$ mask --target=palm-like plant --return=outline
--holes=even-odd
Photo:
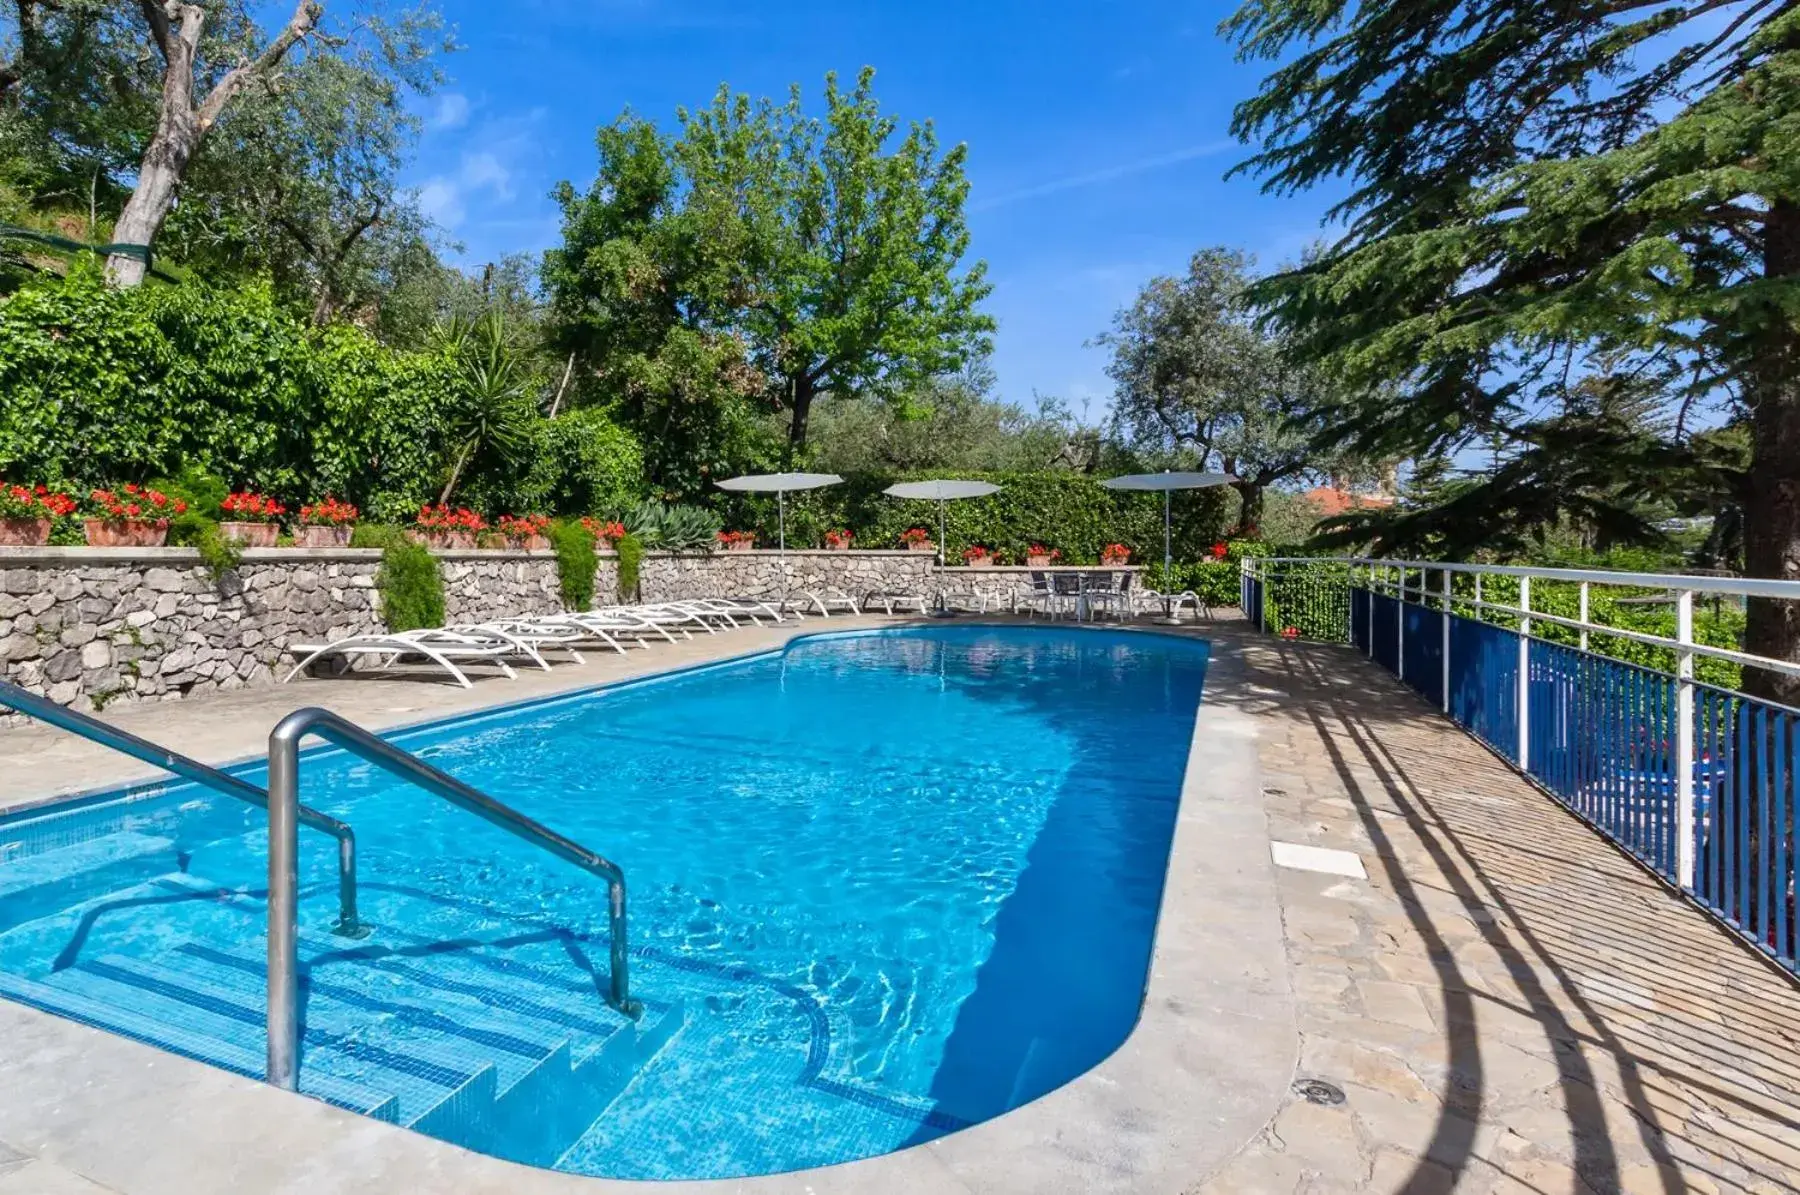
[[[473,319],[457,315],[438,328],[435,339],[451,363],[452,388],[447,430],[457,453],[437,503],[446,504],[470,461],[482,450],[491,449],[507,461],[514,460],[529,441],[531,426],[538,416],[531,394],[533,384],[525,354],[510,333],[500,312],[490,312]]]

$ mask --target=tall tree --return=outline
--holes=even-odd
[[[1362,403],[1333,425],[1331,439],[1378,456],[1442,454],[1491,433],[1514,443],[1538,476],[1501,478],[1525,487],[1513,512],[1523,522],[1561,517],[1545,486],[1562,466],[1583,470],[1597,492],[1650,466],[1714,468],[1694,447],[1701,411],[1741,414],[1751,427],[1752,455],[1743,483],[1746,569],[1755,576],[1800,579],[1800,4],[1779,0],[1610,0],[1565,4],[1502,0],[1472,8],[1458,0],[1249,0],[1224,26],[1247,58],[1277,60],[1258,95],[1238,107],[1234,130],[1261,146],[1245,166],[1280,193],[1344,176],[1353,186],[1336,213],[1349,231],[1321,258],[1258,289],[1302,349],[1363,391],[1398,380],[1406,400]],[[1570,386],[1594,371],[1628,374],[1659,389],[1672,418],[1653,442],[1592,426],[1585,442],[1559,436]],[[1800,603],[1752,601],[1746,647],[1760,654],[1800,660]],[[1800,699],[1800,681],[1757,672],[1749,683],[1790,701]]]
[[[739,431],[738,416],[768,407],[786,414],[789,456],[805,448],[812,406],[821,394],[871,395],[897,402],[926,379],[954,372],[986,350],[993,321],[978,309],[989,290],[983,264],[962,265],[968,246],[963,146],[941,151],[929,123],[902,129],[874,100],[872,71],[864,70],[849,93],[828,75],[823,118],[805,114],[797,88],[783,105],[721,90],[707,109],[680,113],[681,133],[671,138],[630,114],[600,133],[601,176],[584,196],[563,188],[565,246],[551,254],[544,273],[576,347],[601,371],[620,372],[622,359],[652,366],[663,353],[701,371],[680,395],[671,394],[665,368],[638,369],[634,402],[645,402],[643,430],[652,441],[679,425],[696,448],[703,438],[715,449],[738,437],[706,434],[708,411]]]
[[[1153,459],[1189,461],[1231,473],[1240,499],[1240,527],[1248,534],[1256,529],[1266,489],[1283,481],[1344,467],[1342,454],[1324,454],[1310,445],[1338,395],[1323,371],[1297,361],[1284,340],[1261,327],[1248,300],[1251,262],[1238,251],[1211,247],[1195,253],[1184,278],[1161,276],[1149,280],[1131,306],[1116,313],[1112,330],[1095,339],[1114,353],[1107,370],[1114,383],[1114,433],[1139,454]]]
[[[789,413],[790,446],[804,449],[813,402],[821,393],[878,395],[898,401],[913,387],[935,376],[954,372],[986,350],[994,322],[977,308],[990,291],[983,262],[961,268],[970,240],[963,213],[968,191],[963,144],[941,151],[931,122],[916,123],[902,133],[897,119],[882,113],[873,92],[874,70],[864,67],[849,93],[827,74],[823,119],[807,117],[796,86],[785,105],[757,104],[722,87],[709,108],[683,116],[684,134],[675,152],[694,188],[692,201],[737,233],[748,254],[741,322],[757,364],[773,384],[772,398]]]

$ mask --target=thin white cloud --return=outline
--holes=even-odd
[[[470,189],[490,188],[499,199],[509,199],[512,194],[511,182],[512,172],[493,152],[481,151],[463,154],[459,175],[461,182]]]
[[[471,111],[470,101],[465,95],[454,92],[446,92],[437,96],[435,105],[427,120],[427,127],[433,131],[451,130],[464,126],[468,121]]]
[[[429,179],[418,188],[417,201],[420,211],[431,221],[447,229],[455,229],[466,216],[466,209],[459,186],[452,180],[440,176]]]
[[[1066,176],[973,202],[970,211],[982,211],[1073,190],[1102,184],[1150,172],[1197,159],[1217,155],[1235,147],[1238,143],[1228,138],[1148,157],[1085,173]]]

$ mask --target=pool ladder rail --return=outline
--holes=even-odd
[[[318,707],[299,708],[281,720],[269,736],[269,787],[266,791],[221,771],[5,681],[0,681],[0,704],[269,812],[267,1082],[287,1090],[297,1090],[299,1053],[298,990],[298,830],[301,825],[332,835],[338,843],[340,915],[333,932],[358,938],[369,933],[356,917],[356,841],[351,826],[298,803],[300,743],[310,735],[327,741],[592,874],[607,883],[610,945],[609,1004],[634,1021],[643,1013],[642,1004],[629,995],[626,884],[619,866],[341,717]]]

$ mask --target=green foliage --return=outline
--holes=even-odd
[[[1800,12],[1791,5],[1747,5],[1720,26],[1713,5],[1558,5],[1505,0],[1481,8],[1476,25],[1459,0],[1248,0],[1226,24],[1245,56],[1272,63],[1260,93],[1238,107],[1233,132],[1261,147],[1247,164],[1275,192],[1348,185],[1348,197],[1331,213],[1349,232],[1304,268],[1259,283],[1257,294],[1303,358],[1323,364],[1359,397],[1332,420],[1320,442],[1381,458],[1446,459],[1474,447],[1496,447],[1494,468],[1424,508],[1346,521],[1345,533],[1405,553],[1515,552],[1572,521],[1601,542],[1656,543],[1656,498],[1693,513],[1730,505],[1747,515],[1746,560],[1753,575],[1785,576],[1794,557],[1800,404],[1800,355],[1794,351],[1800,256],[1782,249],[1800,237],[1800,172],[1794,171],[1794,115],[1800,104]],[[1722,415],[1755,422],[1755,459],[1734,461],[1702,432]],[[1768,654],[1792,654],[1791,630]],[[1770,627],[1794,622],[1771,609]]]
[[[597,408],[575,410],[548,422],[540,459],[549,463],[554,480],[543,505],[566,512],[587,513],[622,509],[637,499],[642,483],[645,453],[634,435]]]
[[[1091,474],[1056,472],[963,474],[1000,485],[1000,492],[983,498],[949,502],[945,507],[947,560],[956,561],[965,547],[980,543],[1020,561],[1033,542],[1059,548],[1068,563],[1093,563],[1107,543],[1125,543],[1139,563],[1162,558],[1163,504],[1161,495],[1108,490]],[[855,475],[841,485],[787,496],[787,529],[789,546],[818,546],[827,530],[847,528],[855,533],[858,548],[897,549],[901,533],[914,526],[929,528],[935,541],[940,510],[936,502],[896,500],[880,492],[896,481],[918,479],[892,475]],[[1174,550],[1178,557],[1195,558],[1221,536],[1228,520],[1229,493],[1216,488],[1173,495]],[[774,496],[733,496],[723,504],[729,526],[757,531],[763,545],[776,542],[777,511]]]
[[[628,532],[615,543],[617,562],[618,596],[623,602],[635,602],[638,597],[644,544],[635,533]]]
[[[522,461],[537,421],[529,359],[501,313],[491,310],[474,319],[454,317],[439,329],[436,346],[446,360],[449,368],[445,415],[446,428],[454,446],[453,461],[437,502],[448,503],[464,471],[477,453],[486,453],[500,469],[511,471]]]
[[[548,535],[557,560],[560,594],[565,609],[580,611],[591,607],[595,589],[595,580],[598,561],[593,535],[578,522],[552,521]]]
[[[397,542],[404,542],[406,537],[402,528],[393,525],[367,522],[359,522],[353,526],[349,546],[353,548],[370,549],[384,549]]]
[[[191,511],[171,521],[170,542],[176,542],[177,525],[191,521],[192,528],[190,542],[199,552],[202,561],[215,582],[241,563],[243,550],[238,542],[225,535],[217,522],[203,515],[197,515]]]
[[[1267,487],[1305,475],[1325,475],[1356,463],[1342,454],[1326,456],[1309,445],[1342,396],[1330,372],[1298,361],[1282,334],[1261,324],[1247,296],[1252,263],[1243,253],[1223,247],[1194,253],[1184,278],[1158,276],[1146,284],[1132,305],[1116,314],[1112,330],[1096,339],[1114,353],[1107,371],[1114,381],[1113,431],[1145,459],[1218,469],[1239,478],[1239,525],[1254,535],[1262,517],[1262,496]]]
[[[445,596],[442,578],[436,558],[424,546],[412,542],[403,535],[393,535],[387,539],[376,581],[382,600],[382,613],[389,630],[395,632],[442,627],[445,620]]]
[[[620,518],[627,530],[643,547],[666,551],[709,550],[715,546],[717,534],[722,526],[718,515],[707,508],[680,504],[670,505],[651,500],[645,500],[626,510]]]
[[[897,399],[927,378],[953,371],[984,350],[994,322],[976,309],[989,290],[982,265],[960,268],[968,246],[962,146],[941,153],[929,124],[904,131],[875,104],[870,71],[847,93],[828,75],[823,119],[802,112],[797,89],[785,105],[720,91],[706,109],[680,113],[681,134],[673,138],[631,114],[599,131],[599,174],[585,195],[562,185],[563,245],[545,256],[544,276],[563,343],[592,366],[586,397],[619,395],[619,416],[643,436],[651,484],[671,494],[698,495],[711,478],[768,464],[777,446],[765,436],[758,415],[783,411],[792,449],[804,447],[811,405],[820,394],[869,394]]]

